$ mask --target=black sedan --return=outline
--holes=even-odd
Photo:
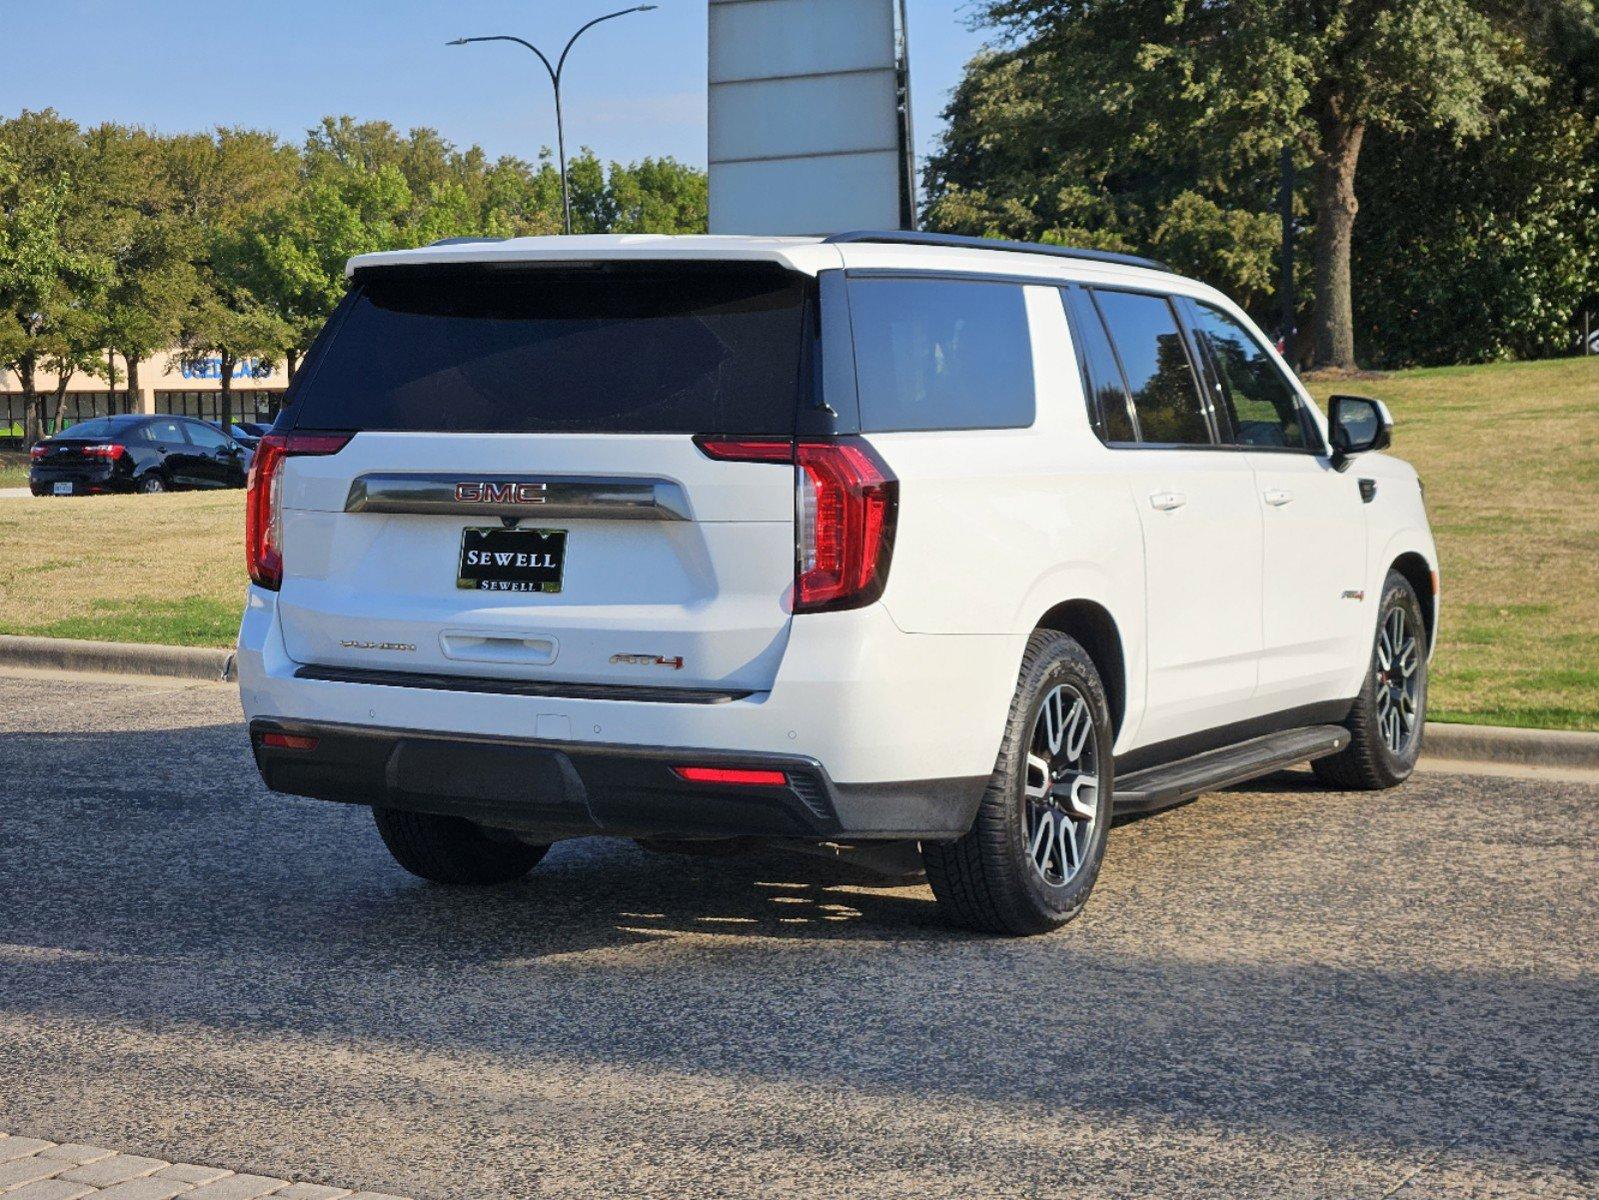
[[[32,447],[29,483],[34,495],[76,495],[112,492],[159,492],[178,489],[244,487],[250,459],[249,450],[207,422],[178,416],[136,414],[96,418],[73,426]]]

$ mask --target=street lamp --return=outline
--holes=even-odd
[[[655,10],[657,5],[645,4],[607,14],[590,21],[579,28],[570,38],[553,66],[547,56],[529,41],[516,36],[500,35],[485,37],[458,38],[446,44],[454,46],[479,42],[502,41],[515,42],[533,52],[548,71],[553,87],[558,138],[558,148],[565,232],[569,236],[572,231],[570,199],[567,176],[561,96],[561,78],[567,58],[575,42],[589,29],[602,22],[634,13]]]

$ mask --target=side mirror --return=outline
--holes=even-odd
[[[1391,416],[1382,401],[1362,397],[1335,394],[1329,402],[1329,422],[1332,451],[1331,461],[1335,469],[1342,471],[1354,455],[1381,450],[1391,445],[1393,425]]]

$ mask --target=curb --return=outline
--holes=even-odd
[[[219,682],[236,681],[235,656],[231,650],[35,637],[0,635],[0,664],[19,667],[183,678]]]
[[[1428,722],[1425,726],[1422,757],[1455,761],[1599,770],[1599,733]]]

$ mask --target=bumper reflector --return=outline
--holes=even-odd
[[[262,744],[267,747],[282,749],[308,751],[314,751],[319,743],[319,738],[275,732],[267,732],[262,735]]]
[[[746,786],[785,786],[787,781],[784,772],[775,770],[684,766],[672,767],[674,773],[686,782]]]

